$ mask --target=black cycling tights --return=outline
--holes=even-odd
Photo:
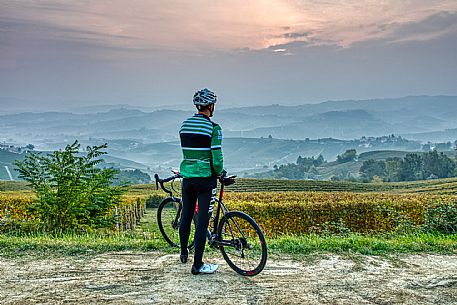
[[[184,178],[182,184],[182,192],[183,212],[182,210],[179,232],[180,236],[181,254],[187,254],[188,239],[189,239],[191,224],[197,200],[198,198],[198,216],[194,239],[195,245],[194,261],[193,265],[198,269],[202,266],[203,262],[202,263],[203,254],[206,242],[206,235],[209,222],[209,206],[213,192],[217,186],[217,181],[215,177],[209,177],[207,178]]]

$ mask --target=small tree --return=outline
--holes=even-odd
[[[385,166],[386,174],[387,181],[392,182],[400,181],[401,179],[400,175],[402,170],[403,163],[403,159],[398,157],[395,157],[391,158],[387,158],[385,162]]]
[[[420,154],[412,153],[408,153],[403,159],[400,169],[399,176],[401,181],[411,181],[423,179],[423,160]]]
[[[40,153],[29,153],[23,161],[15,161],[19,172],[19,176],[30,183],[37,197],[30,209],[40,217],[44,230],[48,232],[59,233],[70,231],[87,231],[97,227],[102,227],[110,225],[113,219],[110,213],[110,209],[119,202],[121,196],[125,190],[121,187],[110,186],[117,170],[110,168],[102,168],[96,167],[104,160],[99,157],[107,153],[101,150],[106,149],[107,145],[87,147],[84,154],[80,154],[80,145],[77,140],[73,144],[67,145],[64,151],[55,151],[45,156]]]
[[[317,159],[316,159],[314,164],[315,166],[319,166],[326,162],[324,158],[320,153]]]
[[[340,163],[344,163],[352,161],[356,159],[357,157],[357,153],[355,149],[349,149],[345,151],[346,152],[342,154],[337,156],[337,162]]]
[[[305,175],[305,169],[303,166],[292,163],[287,163],[289,164],[284,164],[277,167],[273,170],[275,178],[299,179],[303,179]]]
[[[136,184],[145,184],[150,182],[151,178],[149,174],[145,173],[138,169],[133,169],[135,170],[120,170],[116,176],[117,181],[113,184],[116,185],[123,184],[127,185]]]
[[[381,178],[386,176],[386,165],[384,161],[380,160],[369,159],[369,160],[364,161],[359,171],[363,179],[368,182],[372,180],[375,177]]]

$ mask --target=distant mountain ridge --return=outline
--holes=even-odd
[[[284,122],[291,121],[292,123],[254,129],[242,133],[247,136],[266,136],[270,134],[275,137],[301,139],[305,137],[334,137],[348,139],[364,136],[378,136],[391,133],[398,134],[410,134],[444,130],[448,129],[457,128],[457,96],[421,96],[415,97],[411,96],[394,99],[379,99],[355,101],[330,101],[317,104],[307,104],[295,106],[286,106],[276,105],[252,107],[235,108],[223,110],[232,114],[241,113],[253,113],[257,115],[272,115],[284,118]],[[416,139],[421,140],[420,135]]]
[[[409,138],[422,141],[433,141],[434,135],[439,135],[439,140],[455,141],[453,130],[457,128],[457,96],[419,96],[388,99],[329,101],[318,104],[306,104],[294,106],[278,105],[216,109],[214,120],[222,126],[224,138],[237,137],[291,139],[300,140],[332,137],[347,140],[370,136],[381,136],[389,134],[405,135]],[[118,140],[128,140],[144,144],[177,141],[180,123],[195,112],[191,104],[187,110],[170,110],[165,109],[146,111],[127,105],[121,105],[92,106],[100,112],[86,113],[58,112],[34,112],[0,115],[0,141],[22,144],[32,143],[39,149],[46,150],[58,148],[75,139],[90,143],[101,141],[110,142]]]
[[[361,100],[352,100],[328,101],[316,104],[305,104],[294,106],[285,106],[277,104],[265,106],[245,107],[235,108],[224,110],[234,112],[245,112],[254,111],[258,114],[273,114],[292,113],[302,113],[307,116],[320,113],[335,111],[361,110],[378,112],[389,111],[401,111],[414,109],[415,112],[422,115],[428,115],[433,112],[439,117],[448,118],[457,112],[457,96],[406,96],[408,97]]]
[[[348,139],[356,138],[363,134],[373,135],[378,136],[391,133],[394,128],[391,124],[382,121],[376,118],[369,112],[362,110],[351,110],[347,111],[332,111],[314,115],[304,118],[300,121],[272,127],[268,127],[258,128],[244,132],[244,136],[251,137],[265,137],[270,135],[276,138],[301,139],[308,138],[331,137],[335,138]]]

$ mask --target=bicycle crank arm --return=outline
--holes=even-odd
[[[234,246],[236,246],[233,241],[227,241],[221,240],[223,241],[214,241],[214,245],[217,246],[236,247]]]

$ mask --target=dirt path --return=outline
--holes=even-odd
[[[222,263],[218,274],[206,276],[192,276],[189,271],[191,264],[178,264],[178,255],[162,255],[158,253],[133,253],[125,252],[88,256],[80,256],[33,260],[29,258],[11,259],[0,258],[0,304],[173,304],[355,304],[457,304],[457,256],[419,255],[400,256],[395,258],[385,258],[365,256],[357,256],[351,259],[335,255],[321,255],[312,261],[280,260],[270,260],[262,275],[252,278],[245,278],[237,275],[222,261],[214,258],[210,261]]]

